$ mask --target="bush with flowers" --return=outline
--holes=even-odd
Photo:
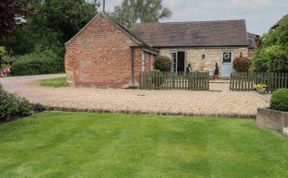
[[[8,121],[16,118],[28,116],[32,115],[33,111],[33,105],[26,99],[7,92],[3,88],[1,84],[0,85],[0,121]],[[5,48],[4,47],[0,47],[0,79],[8,75],[11,71],[10,67],[5,64],[4,63],[3,57],[5,52]]]
[[[4,61],[3,57],[6,52],[5,48],[4,47],[0,47],[0,78],[3,77],[7,76],[11,71],[11,67],[9,65],[5,65],[4,62]]]

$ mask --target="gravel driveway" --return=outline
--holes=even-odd
[[[47,106],[56,107],[61,107],[109,111],[114,112],[132,112],[155,113],[159,113],[199,115],[255,115],[258,107],[267,107],[269,102],[269,97],[264,97],[254,92],[235,92],[229,91],[229,83],[211,83],[210,87],[210,91],[157,91],[135,90],[113,89],[81,88],[66,87],[62,88],[48,88],[40,86],[38,80],[50,78],[62,77],[65,74],[56,74],[52,75],[27,76],[23,77],[11,77],[0,79],[0,83],[9,91],[25,97],[35,103],[40,103]]]

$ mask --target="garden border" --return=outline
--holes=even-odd
[[[54,111],[73,112],[79,112],[98,113],[110,113],[129,114],[142,114],[147,115],[149,114],[154,115],[173,116],[190,116],[199,117],[203,116],[212,117],[222,117],[226,118],[245,119],[251,119],[255,120],[256,119],[256,115],[240,114],[204,114],[206,113],[197,114],[190,112],[185,113],[179,112],[180,113],[168,112],[153,112],[137,111],[121,110],[117,111],[98,109],[85,109],[73,108],[61,107],[43,106],[45,107],[47,111]]]

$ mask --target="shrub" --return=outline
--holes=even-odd
[[[32,115],[33,111],[32,110],[32,105],[29,101],[24,98],[16,96],[7,92],[2,89],[0,89],[0,120],[4,120],[6,121],[19,117],[23,117]]]
[[[47,51],[43,53],[32,53],[22,56],[16,58],[14,63],[12,65],[12,69],[11,74],[14,75],[32,75],[47,74],[63,72],[64,70],[64,64],[63,60],[58,57],[57,55],[52,52],[48,51]]]
[[[288,16],[283,18],[276,29],[271,30],[266,34],[262,35],[261,42],[262,46],[261,47],[252,58],[252,64],[253,62],[252,69],[256,72],[288,72]]]
[[[216,63],[215,66],[214,75],[219,75],[219,70],[218,63]]]
[[[46,109],[44,106],[38,103],[37,103],[33,105],[33,110],[35,113],[44,112]]]
[[[277,110],[280,111],[286,111],[287,113],[288,109],[288,89],[279,89],[273,93],[271,100],[271,109]]]
[[[278,45],[274,45],[261,49],[261,50],[256,52],[256,53],[252,59],[252,63],[253,63],[252,67],[255,72],[288,72],[288,48],[282,47]]]
[[[233,62],[233,67],[235,71],[240,72],[247,72],[249,70],[250,66],[250,64],[251,64],[249,59],[246,57],[236,57]]]
[[[155,65],[155,69],[163,72],[167,72],[171,71],[171,66],[172,64],[171,59],[165,56],[158,56],[157,58],[156,56]]]
[[[268,61],[269,59],[263,57],[263,51],[257,51],[253,57],[252,60],[252,71],[257,72],[267,72],[268,70]]]
[[[164,81],[163,75],[161,71],[159,70],[155,70],[150,73],[151,80],[152,78],[152,84],[153,82],[154,86],[158,87],[162,85]]]

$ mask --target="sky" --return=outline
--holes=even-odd
[[[288,14],[288,0],[163,0],[163,5],[169,8],[173,13],[172,17],[168,19],[161,20],[161,22],[171,22],[194,21],[221,20],[242,19],[246,20],[247,27],[247,31],[253,33],[261,35],[269,30],[269,28],[285,15]],[[106,0],[106,5],[107,11],[113,11],[114,7],[120,4],[122,0]]]

